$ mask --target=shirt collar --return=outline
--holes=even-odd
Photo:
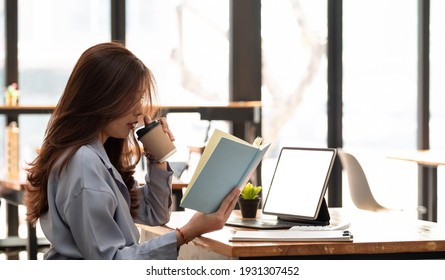
[[[86,145],[86,146],[93,150],[100,158],[104,165],[110,173],[113,178],[114,179],[117,186],[122,194],[128,205],[131,205],[131,200],[128,189],[127,188],[120,174],[110,162],[108,156],[102,143],[98,140],[88,145]]]
[[[114,169],[113,165],[111,163],[103,145],[99,140],[97,140],[91,144],[85,145],[94,151],[101,159],[107,169]]]

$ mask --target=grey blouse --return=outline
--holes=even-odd
[[[166,171],[148,164],[145,186],[138,186],[140,201],[137,217],[133,219],[130,214],[129,207],[129,194],[118,171],[112,166],[101,142],[98,141],[90,145],[85,145],[78,150],[58,177],[59,168],[55,167],[51,172],[48,182],[48,197],[49,211],[40,217],[40,222],[43,232],[52,245],[50,249],[45,255],[45,259],[177,259],[176,236],[174,231],[154,239],[139,244],[140,235],[135,223],[150,225],[161,225],[167,223],[170,217],[171,183],[173,173],[170,168]]]

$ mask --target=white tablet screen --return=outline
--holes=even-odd
[[[263,208],[263,213],[268,214],[281,215],[298,219],[306,219],[311,220],[316,219],[329,182],[330,175],[337,151],[332,148],[296,148],[284,147],[281,151]]]

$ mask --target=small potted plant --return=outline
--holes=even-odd
[[[245,218],[255,218],[260,200],[261,198],[259,194],[262,188],[261,186],[255,186],[251,183],[249,181],[243,189],[240,194],[239,200],[238,201],[241,212],[242,217]]]
[[[17,106],[19,103],[20,89],[19,91],[17,83],[13,83],[7,87],[5,91],[5,106]]]

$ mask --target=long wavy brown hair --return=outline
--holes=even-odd
[[[146,93],[144,114],[152,113],[152,118],[158,110],[154,110],[153,102],[155,98],[155,80],[150,70],[131,52],[121,44],[113,42],[108,42],[92,46],[83,53],[76,64],[69,78],[63,93],[54,111],[51,116],[45,132],[45,136],[39,153],[27,170],[27,179],[30,185],[25,189],[24,203],[27,208],[27,221],[35,224],[40,216],[48,211],[47,187],[49,175],[56,162],[63,155],[64,159],[59,170],[63,169],[77,150],[82,146],[96,141],[102,128],[112,121],[126,114],[140,99],[141,90]],[[111,162],[119,172],[130,192],[131,200],[130,210],[133,216],[138,203],[134,186],[135,182],[133,175],[135,168],[141,157],[141,152],[133,132],[127,139],[108,138],[104,145],[106,151]]]

